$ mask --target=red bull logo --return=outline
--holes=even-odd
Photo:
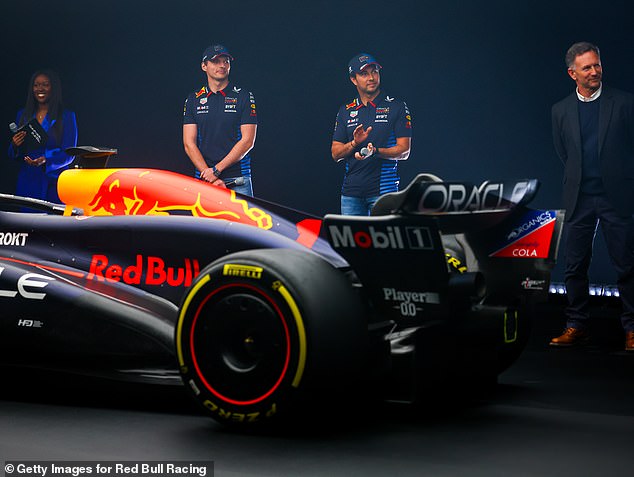
[[[172,213],[188,213],[193,216],[229,220],[269,230],[273,225],[271,216],[259,208],[251,206],[246,200],[238,198],[233,190],[216,187],[202,181],[167,171],[136,169],[105,169],[83,170],[78,169],[66,171],[61,175],[58,184],[58,190],[60,197],[66,204],[83,208],[86,215],[168,215]]]
[[[121,282],[131,285],[161,285],[166,284],[173,287],[182,286],[189,287],[192,281],[200,272],[200,265],[197,259],[183,258],[183,266],[168,266],[161,257],[136,255],[135,263],[128,266],[110,262],[109,258],[105,255],[96,254],[92,256],[89,272],[86,278],[91,280]]]

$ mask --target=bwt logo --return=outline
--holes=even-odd
[[[330,225],[329,232],[331,237],[332,243],[335,248],[392,249],[433,249],[433,243],[429,229],[425,227],[408,227],[386,226],[380,230],[376,227],[370,226],[366,229],[354,231],[350,225],[340,226]]]

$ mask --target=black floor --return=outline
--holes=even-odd
[[[501,376],[494,392],[463,400],[459,394],[432,409],[416,410],[406,406],[367,404],[351,410],[326,426],[256,435],[229,432],[200,414],[179,389],[133,386],[112,386],[87,380],[63,386],[44,380],[15,386],[15,380],[4,379],[0,393],[0,456],[5,460],[214,460],[216,476],[398,476],[402,475],[443,477],[474,476],[575,476],[634,476],[634,355],[623,352],[622,334],[615,310],[609,305],[598,304],[594,310],[594,339],[585,349],[555,350],[547,348],[548,339],[562,330],[563,322],[559,306],[547,307],[536,320],[529,345],[519,361]]]

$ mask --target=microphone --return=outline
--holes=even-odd
[[[9,128],[12,134],[16,134],[18,132],[18,128],[16,123],[15,122],[11,122],[9,125]]]
[[[359,152],[362,157],[365,158],[366,158],[372,155],[374,151],[370,151],[370,149],[366,147],[363,147]]]
[[[245,181],[244,177],[238,177],[230,179],[224,181],[226,187],[231,188],[238,186],[244,185]]]

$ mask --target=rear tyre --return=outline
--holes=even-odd
[[[366,351],[367,327],[361,300],[345,275],[314,254],[295,250],[268,249],[245,251],[229,255],[213,263],[201,272],[186,294],[181,305],[176,330],[176,344],[180,370],[186,387],[213,418],[222,423],[244,425],[269,422],[289,414],[307,417],[317,411],[317,406],[309,399],[316,390],[334,400],[335,392],[358,376]]]

